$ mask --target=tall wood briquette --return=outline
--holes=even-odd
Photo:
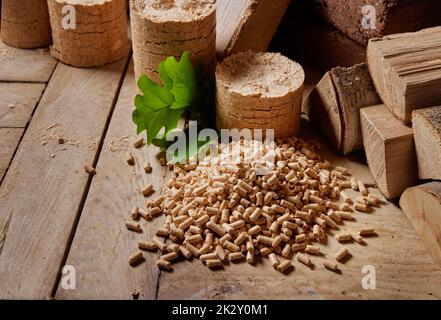
[[[48,11],[47,0],[3,0],[1,3],[1,40],[5,43],[11,46],[25,49],[45,47],[49,45],[51,41],[51,35]]]
[[[125,0],[48,0],[50,19],[52,30],[53,43],[51,50],[52,55],[64,63],[78,67],[92,67],[104,65],[121,59],[128,53],[129,45],[127,31],[127,6]],[[63,11],[63,8],[68,5],[75,7],[75,25],[72,24],[72,20],[68,21],[67,16],[70,13]]]
[[[216,61],[216,7],[215,0],[190,1],[186,0],[168,0],[164,1],[152,0],[130,0],[131,25],[133,48],[133,55],[136,80],[142,75],[146,75],[156,81],[159,79],[158,68],[159,64],[169,56],[180,58],[184,51],[189,51],[191,60],[195,66],[203,63],[206,73],[213,74]]]
[[[280,54],[272,53],[254,53],[249,51],[228,56],[216,69],[216,113],[218,129],[230,128],[267,129],[274,129],[275,137],[283,137],[296,135],[300,128],[300,116],[305,75],[301,66]]]

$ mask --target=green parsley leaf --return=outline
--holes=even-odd
[[[164,128],[163,138],[171,130],[175,129],[182,114],[197,100],[198,94],[198,87],[195,73],[190,60],[190,56],[189,52],[184,52],[179,62],[173,57],[169,57],[159,65],[158,71],[163,85],[157,84],[146,76],[141,76],[138,81],[138,87],[142,91],[142,95],[138,94],[135,98],[135,110],[132,115],[133,122],[137,125],[137,132],[138,134],[145,130],[147,133],[147,144],[152,144],[153,140],[157,138],[160,131]]]
[[[174,57],[167,58],[164,62],[164,68],[167,75],[172,79],[173,85],[171,92],[175,97],[175,101],[171,108],[174,109],[186,108],[191,106],[196,101],[198,94],[198,86],[195,72],[192,64],[190,60],[190,53],[186,50],[178,63]]]

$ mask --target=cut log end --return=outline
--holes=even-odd
[[[415,142],[418,164],[419,179],[430,179],[441,180],[441,106],[413,111],[412,121],[415,137]]]
[[[440,104],[441,100],[441,73],[438,66],[441,55],[437,48],[441,45],[441,39],[439,35],[441,31],[441,27],[435,27],[412,33],[397,34],[370,40],[367,49],[367,60],[372,78],[379,95],[390,110],[396,117],[407,124],[410,124],[412,111],[418,109]]]
[[[375,106],[362,108],[360,112],[363,139],[366,155],[370,170],[380,190],[386,198],[391,199],[399,197],[405,189],[416,184],[417,178],[417,169],[415,148],[412,128],[405,126],[402,122],[395,118],[385,105],[379,105]]]
[[[362,149],[363,146],[359,115],[359,110],[363,107],[380,104],[381,101],[374,87],[366,64],[359,64],[349,68],[336,67],[329,71],[316,86],[311,94],[309,110],[310,110],[310,118],[328,138],[335,148],[345,154]]]
[[[423,241],[426,247],[435,261],[441,263],[441,186],[441,182],[431,182],[429,183],[409,188],[402,194],[400,201],[400,205],[406,215]]]

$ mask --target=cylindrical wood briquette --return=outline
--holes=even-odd
[[[300,126],[300,117],[304,78],[304,71],[300,65],[279,54],[273,53],[254,53],[249,51],[233,55],[225,59],[216,69],[216,113],[218,129],[230,129],[234,128],[241,129],[274,129],[275,137],[292,136],[298,133]]]
[[[127,5],[125,0],[48,0],[49,13],[52,31],[52,35],[53,43],[51,47],[51,54],[64,63],[78,67],[94,67],[103,65],[120,60],[127,55],[129,48],[127,29]],[[62,9],[69,5],[74,7],[75,25],[67,25],[65,20],[66,12]]]
[[[51,41],[51,31],[48,10],[48,5],[46,0],[3,0],[0,4],[2,8],[1,13],[1,40],[8,45],[15,47],[27,49],[45,47],[49,45]]]
[[[133,54],[136,80],[142,75],[147,75],[155,81],[159,80],[158,65],[169,56],[179,59],[184,51],[189,51],[191,60],[194,66],[203,64],[207,74],[213,73],[216,60],[216,5],[214,0],[201,0],[197,1],[183,0],[171,0],[167,1],[153,0],[130,0],[131,25],[133,46]]]

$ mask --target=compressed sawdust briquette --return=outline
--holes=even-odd
[[[272,266],[282,272],[291,266],[291,262],[286,262],[280,267],[279,257],[284,261],[291,261],[292,255],[296,256],[298,261],[312,268],[312,263],[308,255],[325,255],[317,244],[325,244],[328,230],[342,224],[351,222],[353,218],[350,212],[338,210],[338,203],[343,197],[333,188],[341,182],[350,181],[347,174],[331,178],[332,165],[319,155],[319,144],[312,142],[305,142],[296,138],[277,139],[275,143],[265,144],[254,141],[243,140],[217,145],[217,155],[202,159],[188,171],[175,165],[176,175],[167,182],[159,198],[147,201],[147,210],[156,209],[155,216],[165,215],[165,224],[157,230],[157,235],[166,238],[167,243],[175,244],[174,250],[168,250],[170,244],[166,245],[156,238],[149,242],[140,243],[140,249],[149,250],[155,247],[163,254],[157,266],[171,271],[171,258],[176,259],[178,254],[188,260],[191,256],[204,262],[210,261],[208,267],[214,270],[230,261],[237,263],[246,262],[254,264],[258,255],[270,260]],[[237,153],[244,157],[239,164],[226,161],[234,155],[227,153],[236,147],[241,147]],[[372,228],[367,227],[360,230],[360,234],[371,234]],[[250,156],[249,161],[245,161],[249,152],[255,155],[259,149],[259,156]],[[341,260],[347,252],[340,252],[335,259]],[[346,238],[361,241],[355,235],[349,234]],[[351,184],[347,183],[342,189],[351,188]],[[327,268],[334,269],[334,264],[327,264]],[[258,175],[258,170],[262,170],[266,174]]]
[[[294,136],[299,132],[303,87],[305,76],[303,69],[299,64],[278,53],[256,53],[249,51],[235,54],[227,58],[216,67],[216,116],[218,129],[228,129],[232,128],[245,129],[273,129],[276,137]]]
[[[129,45],[127,29],[127,7],[126,0],[114,0],[110,1],[96,0],[48,0],[47,3],[49,9],[49,13],[52,32],[52,39],[51,54],[56,58],[66,64],[78,67],[90,67],[101,66],[121,59],[126,56],[129,50]],[[67,4],[75,8],[75,25],[68,25],[66,28],[66,13],[64,9]]]
[[[133,51],[134,64],[136,79],[145,74],[155,81],[159,80],[158,65],[169,56],[180,58],[184,51],[190,51],[190,59],[195,66],[201,64],[205,66],[207,73],[213,74],[216,60],[216,9],[215,0],[200,0],[196,1],[184,0],[165,1],[153,0],[131,0],[130,9]]]
[[[48,8],[46,0],[4,0],[0,4],[2,8],[1,27],[0,29],[2,42],[14,47],[27,49],[47,47],[51,42],[51,28],[49,20]]]

